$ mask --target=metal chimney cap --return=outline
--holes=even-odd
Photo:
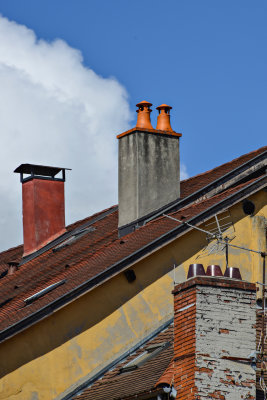
[[[14,170],[14,173],[24,173],[29,174],[33,173],[35,175],[51,176],[55,176],[58,173],[63,170],[72,170],[69,168],[65,168],[48,166],[31,164],[22,164]]]
[[[49,179],[65,181],[65,170],[71,170],[70,168],[66,168],[47,166],[31,164],[22,164],[14,170],[14,173],[20,173],[21,177],[21,182],[23,182],[30,179],[36,178],[45,179]],[[62,171],[62,178],[55,178],[56,175]],[[25,178],[24,179],[23,174],[27,174],[31,176],[29,176]]]

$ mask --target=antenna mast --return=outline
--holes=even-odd
[[[263,252],[240,246],[231,244],[229,242],[229,237],[227,236],[223,238],[221,229],[217,215],[215,215],[215,219],[217,224],[218,230],[218,234],[210,232],[201,228],[195,226],[185,221],[183,221],[163,213],[163,216],[192,228],[206,234],[210,237],[217,240],[217,242],[225,245],[226,268],[228,268],[229,250],[229,246],[261,255],[263,261],[262,272],[262,283],[255,282],[263,286],[262,293],[262,311],[261,309],[262,317],[262,325],[261,330],[260,349],[259,356],[261,364],[260,369],[261,374],[260,377],[260,385],[264,393],[264,400],[267,400],[267,387],[264,380],[264,372],[266,371],[265,350],[266,328],[265,304],[266,282],[265,275],[266,277],[266,252]]]

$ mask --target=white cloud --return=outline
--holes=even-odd
[[[181,180],[188,179],[189,177],[189,175],[186,167],[185,164],[181,163],[180,168],[180,178]]]
[[[50,43],[43,40],[37,40],[35,33],[27,28],[0,16],[0,155],[1,159],[0,182],[1,203],[0,216],[1,237],[0,250],[22,242],[21,187],[18,175],[12,172],[20,163],[32,163],[72,168],[72,171],[67,173],[66,192],[66,211],[67,223],[86,216],[95,211],[116,203],[117,199],[117,171],[116,134],[128,129],[131,117],[125,89],[113,78],[105,79],[83,65],[82,55],[79,51],[70,47],[63,40],[56,40]]]
[[[67,174],[65,190],[66,196],[66,220],[68,224],[117,203],[117,144],[116,135],[130,128],[131,116],[126,91],[122,85],[113,78],[103,78],[90,69],[83,65],[82,54],[63,41],[58,39],[50,43],[43,40],[37,40],[35,33],[26,27],[10,21],[0,15],[0,155],[1,159],[0,180],[1,205],[0,212],[0,251],[22,243],[21,186],[18,175],[13,173],[14,169],[22,163],[30,163],[73,168]],[[181,179],[189,178],[184,164],[181,164]]]

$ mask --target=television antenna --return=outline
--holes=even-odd
[[[212,220],[205,224],[205,229],[210,233],[209,235],[207,233],[207,238],[208,244],[196,258],[200,258],[208,256],[212,254],[216,254],[225,253],[227,258],[226,262],[228,266],[228,250],[226,242],[220,243],[216,240],[210,235],[211,234],[215,234],[219,238],[222,240],[227,236],[228,242],[232,241],[235,237],[235,230],[234,226],[232,222],[231,216],[228,210],[225,210],[219,217],[216,213]]]
[[[264,373],[267,369],[267,362],[265,359],[265,342],[267,337],[265,324],[266,318],[265,296],[266,292],[266,259],[267,253],[260,251],[241,246],[235,245],[230,243],[230,239],[227,235],[223,238],[223,231],[222,226],[219,221],[218,217],[215,213],[215,219],[217,226],[217,231],[209,231],[198,227],[187,222],[166,214],[163,214],[163,216],[206,234],[208,238],[212,239],[216,239],[218,243],[224,244],[225,250],[226,268],[230,267],[229,266],[229,246],[235,248],[245,251],[255,253],[260,255],[262,259],[262,282],[255,282],[262,286],[262,308],[260,312],[262,315],[262,321],[261,334],[258,348],[257,355],[260,354],[256,361],[260,362],[260,386],[264,393],[264,399],[266,400],[267,396],[267,386],[264,379]]]

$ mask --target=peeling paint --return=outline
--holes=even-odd
[[[0,400],[29,400],[32,392],[37,392],[40,400],[52,400],[80,380],[91,377],[103,367],[122,354],[163,323],[172,315],[173,303],[171,292],[173,288],[173,264],[176,263],[175,276],[176,282],[183,282],[187,274],[188,264],[200,261],[206,267],[210,264],[220,264],[224,273],[225,265],[225,256],[222,252],[204,257],[198,258],[207,244],[206,236],[200,232],[192,231],[138,262],[134,266],[137,279],[131,286],[125,279],[124,275],[119,275],[76,300],[49,317],[1,344],[0,372],[2,377],[0,381]],[[241,204],[237,204],[230,209],[232,219],[235,229],[235,237],[231,243],[255,249],[266,247],[265,231],[262,227],[263,219],[267,218],[266,193],[262,191],[250,197],[257,207],[254,217],[244,215]],[[262,270],[260,256],[244,252],[231,252],[229,260],[231,265],[239,267],[243,278],[253,282],[260,281]],[[227,307],[233,299],[222,294],[220,301]],[[229,329],[229,334],[221,333],[220,338],[231,335],[231,326],[224,325],[221,329]],[[211,359],[207,358],[205,367],[209,369],[214,365]],[[239,326],[243,324],[242,318],[237,316],[235,322]],[[25,384],[32,381],[31,385]]]
[[[39,400],[39,397],[37,392],[32,392],[32,395],[31,400]]]

